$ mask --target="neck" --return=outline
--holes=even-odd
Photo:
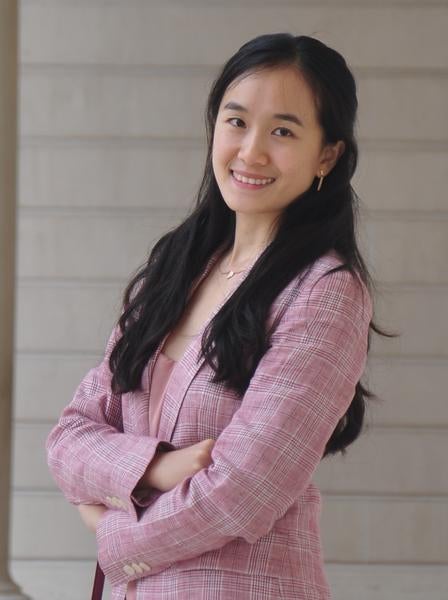
[[[242,246],[234,243],[232,247],[224,255],[222,259],[223,268],[227,270],[235,270],[243,269],[258,255],[269,245],[270,241],[267,240],[260,243],[251,245],[245,244]]]
[[[242,269],[272,241],[273,237],[272,224],[273,226],[273,215],[271,214],[268,219],[266,214],[251,215],[237,212],[236,217],[233,245],[224,257],[223,262],[226,268],[235,270]]]

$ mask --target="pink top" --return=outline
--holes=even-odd
[[[172,369],[177,361],[160,352],[158,357],[154,365],[150,393],[149,420],[150,432],[150,436],[157,437],[162,407],[162,402],[164,391],[168,382]],[[128,583],[126,595],[126,600],[136,600],[136,582],[135,580]]]
[[[157,437],[162,407],[162,403],[163,395],[171,373],[171,371],[176,362],[176,361],[162,352],[160,352],[154,366],[151,384],[150,395],[149,418],[150,436]]]

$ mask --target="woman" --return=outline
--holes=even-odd
[[[279,33],[260,36],[243,45],[228,61],[213,84],[206,109],[208,154],[195,208],[182,224],[161,237],[124,293],[122,313],[110,337],[102,363],[88,372],[46,442],[49,468],[68,501],[78,506],[84,521],[97,535],[98,561],[112,587],[112,599],[282,599],[329,599],[330,591],[324,568],[319,522],[322,496],[311,479],[322,458],[346,449],[361,433],[366,398],[374,395],[360,383],[370,344],[370,328],[386,336],[373,322],[372,282],[355,240],[356,196],[349,182],[358,164],[354,130],[357,106],[355,81],[342,56],[315,38]]]

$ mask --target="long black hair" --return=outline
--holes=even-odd
[[[233,244],[236,214],[226,204],[217,185],[212,165],[213,134],[220,104],[228,85],[241,76],[266,68],[295,66],[305,78],[315,97],[318,120],[323,131],[324,143],[345,142],[345,150],[325,179],[325,184],[317,194],[316,181],[282,211],[274,238],[258,257],[250,272],[205,328],[201,341],[201,355],[214,371],[213,382],[223,382],[242,397],[260,359],[269,347],[266,323],[270,306],[281,291],[320,257],[334,248],[342,258],[344,263],[333,270],[346,269],[363,280],[373,296],[374,284],[357,246],[355,234],[359,198],[349,183],[357,167],[358,151],[354,133],[358,103],[354,78],[342,55],[315,38],[285,33],[273,33],[259,36],[245,43],[225,64],[211,87],[205,113],[208,150],[203,175],[194,206],[183,222],[163,235],[154,245],[145,264],[133,275],[124,292],[122,313],[118,321],[121,334],[110,355],[109,366],[112,372],[112,390],[116,393],[124,393],[140,387],[143,370],[162,339],[176,324],[185,310],[192,284],[203,270],[211,255],[222,246],[224,254]],[[377,397],[358,381],[352,402],[327,443],[324,456],[342,451],[359,436],[362,428],[367,398]],[[380,329],[372,320],[369,326],[368,350],[371,344],[370,329],[381,335],[395,337]]]

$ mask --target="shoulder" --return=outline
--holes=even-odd
[[[293,279],[284,291],[285,299],[289,297],[288,308],[289,317],[294,318],[297,313],[306,313],[310,318],[318,312],[337,313],[349,320],[353,320],[357,323],[370,323],[373,310],[372,298],[366,285],[358,274],[354,274],[345,268],[334,271],[345,263],[342,258],[337,252],[332,250],[317,259],[305,272],[298,275]]]

